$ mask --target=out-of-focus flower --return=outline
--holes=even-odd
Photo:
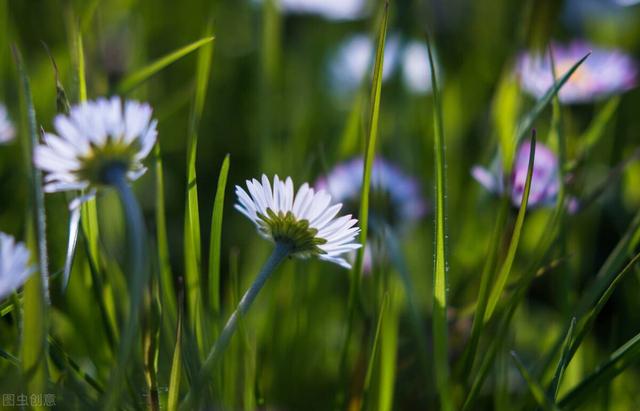
[[[386,40],[382,80],[385,81],[395,74],[399,70],[405,87],[408,91],[419,94],[431,92],[430,68],[427,48],[424,43],[416,40],[405,42],[396,34],[390,34]],[[373,67],[375,55],[375,45],[369,36],[358,34],[348,39],[342,43],[329,61],[328,70],[331,88],[338,94],[343,94],[351,92],[359,87],[367,75],[371,73]]]
[[[528,208],[554,205],[559,191],[559,172],[557,158],[553,152],[541,143],[537,143],[536,146],[530,193],[528,203]],[[521,144],[516,154],[510,181],[511,191],[509,195],[514,206],[519,206],[523,197],[528,168],[529,157],[531,149],[529,141]],[[500,194],[504,193],[502,170],[497,165],[492,171],[480,166],[474,166],[471,171],[473,177],[490,192]]]
[[[341,94],[350,92],[358,88],[367,74],[371,74],[375,56],[375,49],[372,41],[367,35],[359,34],[348,39],[340,45],[336,52],[330,60],[328,68],[331,88]],[[390,77],[395,69],[400,44],[398,35],[390,35],[387,39],[385,46],[385,50],[382,79],[384,81]]]
[[[568,71],[572,66],[589,52],[592,53],[573,74],[561,89],[558,95],[561,102],[566,103],[579,103],[590,102],[604,98],[608,96],[621,93],[634,87],[636,83],[637,67],[632,58],[618,50],[610,50],[594,46],[582,41],[575,41],[566,45],[552,44],[551,49],[555,64],[556,74],[558,78]],[[554,83],[551,60],[548,52],[543,54],[537,54],[525,52],[518,57],[517,70],[522,88],[536,98],[541,98]]]
[[[431,71],[427,46],[422,42],[414,40],[406,44],[403,50],[402,57],[402,76],[405,87],[410,91],[420,94],[429,93],[432,87],[431,78]],[[436,69],[436,74],[439,74],[439,70]]]
[[[9,142],[14,139],[15,135],[15,130],[12,124],[5,106],[0,103],[0,144]]]
[[[414,178],[404,173],[401,169],[378,156],[374,161],[371,178],[370,205],[369,221],[372,234],[384,235],[384,230],[388,227],[401,234],[423,217],[429,209],[422,195],[419,182]],[[343,203],[347,211],[355,214],[359,213],[364,165],[363,158],[357,158],[338,165],[325,176],[320,178],[315,184],[316,188],[328,191],[336,200]],[[369,271],[374,262],[379,257],[381,250],[372,247],[368,243],[364,255],[364,263],[365,271]]]
[[[23,243],[16,243],[14,238],[4,233],[0,233],[0,300],[4,299],[18,288],[23,285],[29,276],[34,272],[33,268],[29,266],[30,253]]]
[[[613,2],[621,6],[631,6],[635,5],[640,4],[640,0],[613,0]]]
[[[360,248],[360,244],[353,242],[361,229],[354,225],[358,222],[349,215],[336,217],[343,204],[331,204],[332,197],[324,190],[316,191],[306,183],[301,186],[294,196],[293,180],[289,177],[283,182],[275,175],[272,187],[268,178],[263,174],[261,183],[255,179],[246,182],[249,195],[242,187],[236,186],[237,203],[234,207],[254,222],[260,235],[276,243],[284,243],[291,247],[290,255],[301,258],[317,257],[322,260],[334,263],[349,269],[350,265],[341,255]]]
[[[157,121],[151,120],[152,110],[150,106],[133,101],[126,101],[123,105],[119,97],[114,97],[109,100],[100,99],[73,107],[68,115],[60,115],[55,118],[54,123],[57,134],[45,133],[44,143],[35,147],[34,160],[36,166],[47,173],[45,177],[45,192],[55,192],[88,189],[92,191],[101,186],[110,184],[111,173],[124,173],[129,181],[137,180],[146,170],[141,161],[148,155],[156,141],[157,133],[156,129]]]

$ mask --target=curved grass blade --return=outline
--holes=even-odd
[[[230,155],[226,154],[219,175],[212,216],[209,257],[209,301],[215,315],[220,313],[220,261],[221,247],[222,227],[225,193],[230,163]]]
[[[23,136],[23,146],[25,150],[25,162],[26,168],[29,172],[30,184],[30,203],[27,213],[27,243],[37,262],[39,275],[32,275],[25,284],[23,301],[29,301],[24,307],[22,346],[22,367],[28,382],[28,388],[31,393],[40,393],[45,392],[48,372],[46,362],[47,342],[46,338],[48,331],[49,280],[46,235],[46,223],[44,203],[44,195],[42,189],[42,174],[40,170],[32,166],[33,162],[32,155],[33,149],[38,143],[38,134],[35,110],[33,104],[29,79],[20,53],[15,44],[12,49],[18,73],[23,130],[27,131]]]
[[[640,334],[638,334],[631,339],[612,354],[605,362],[598,366],[594,372],[583,380],[580,384],[569,392],[560,400],[558,404],[562,409],[567,411],[577,409],[589,399],[591,394],[598,392],[598,388],[608,386],[613,379],[631,365],[640,360]]]
[[[447,273],[448,269],[446,240],[447,236],[446,218],[446,163],[445,142],[442,107],[430,36],[427,30],[426,38],[431,76],[433,103],[435,174],[436,183],[435,188],[435,248],[433,282],[433,317],[434,359],[436,384],[440,401],[440,408],[444,411],[453,410],[449,378],[448,351],[447,298]]]
[[[511,350],[511,355],[514,362],[519,371],[526,383],[532,395],[540,407],[546,411],[559,411],[559,409],[546,395],[544,390],[540,384],[532,378],[528,371],[515,352]]]
[[[516,220],[511,240],[510,241],[506,257],[496,279],[496,282],[489,296],[483,322],[487,323],[491,318],[508,280],[515,257],[526,213],[531,186],[531,182],[532,178],[535,159],[536,135],[535,129],[532,132],[530,153],[526,181],[519,211]]]
[[[162,57],[142,68],[124,77],[119,83],[116,88],[118,93],[126,93],[135,88],[166,67],[214,40],[214,37],[209,36],[201,39],[181,48]]]
[[[625,267],[624,269],[617,274],[592,308],[586,313],[584,317],[580,319],[580,324],[576,336],[571,343],[567,355],[566,363],[569,363],[577,351],[580,345],[595,323],[597,317],[619,284],[640,260],[640,253],[637,253]]]
[[[524,138],[526,134],[532,127],[534,122],[537,118],[556,95],[581,64],[592,54],[590,52],[576,62],[564,75],[551,86],[543,96],[543,97],[538,100],[532,109],[521,121],[516,132],[516,143],[518,143]]]
[[[620,102],[620,96],[615,96],[608,101],[598,112],[586,130],[578,140],[578,141],[582,142],[580,149],[580,157],[585,157],[600,140],[603,135],[607,125],[610,121],[617,110]]]

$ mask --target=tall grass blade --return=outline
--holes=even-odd
[[[426,40],[429,60],[433,100],[435,175],[435,245],[433,280],[433,315],[432,326],[433,333],[435,376],[437,389],[440,401],[440,406],[443,411],[453,410],[449,377],[448,348],[447,302],[448,272],[447,252],[446,175],[446,152],[443,118],[439,87],[432,49],[432,45],[429,33],[427,31]]]
[[[33,149],[38,143],[38,133],[35,110],[33,103],[29,79],[20,53],[15,45],[12,49],[19,79],[19,92],[22,111],[23,137],[22,141],[25,152],[25,166],[29,173],[30,201],[27,217],[27,243],[32,253],[32,257],[37,259],[38,274],[31,276],[24,286],[23,302],[29,302],[24,305],[22,348],[21,358],[23,371],[26,377],[29,391],[35,394],[45,392],[48,375],[46,359],[47,347],[49,291],[48,283],[49,279],[46,237],[46,224],[44,202],[44,195],[42,189],[42,174],[40,170],[32,166],[33,162],[32,155]]]
[[[535,159],[536,135],[535,129],[532,133],[530,151],[527,174],[523,195],[510,242],[508,248],[507,254],[498,274],[493,288],[489,296],[483,322],[487,323],[491,318],[506,285],[509,277],[519,243],[521,233],[523,226],[527,208]]]
[[[230,155],[226,154],[219,175],[212,216],[209,256],[209,299],[210,305],[216,315],[220,313],[220,261],[222,237],[222,225],[226,185],[230,164]]]
[[[202,313],[197,311],[202,309],[203,294],[201,287],[201,243],[200,220],[196,166],[198,135],[198,127],[205,101],[211,64],[213,49],[210,43],[213,37],[207,36],[205,41],[201,40],[197,48],[202,47],[199,52],[196,73],[197,81],[192,109],[190,115],[188,132],[187,157],[187,185],[184,233],[185,285],[189,322],[195,332],[199,350],[203,354],[206,349],[201,321]],[[211,25],[206,29],[211,31]]]
[[[176,329],[176,343],[174,349],[172,360],[170,375],[168,394],[167,407],[167,411],[177,411],[179,403],[180,384],[182,369],[182,341],[183,305],[181,300],[178,309],[178,317]]]
[[[146,66],[124,77],[118,84],[116,88],[116,91],[123,94],[128,92],[135,88],[166,67],[207,44],[213,41],[214,37],[208,36],[183,47],[160,58]]]
[[[376,358],[378,350],[378,347],[383,321],[387,307],[389,303],[389,295],[388,291],[384,293],[382,301],[380,307],[377,321],[376,325],[376,329],[373,340],[371,350],[369,357],[364,383],[365,394],[369,389]]]

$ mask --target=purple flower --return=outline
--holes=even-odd
[[[428,207],[422,196],[419,182],[414,178],[404,173],[401,169],[378,156],[374,161],[372,170],[370,198],[372,218],[380,219],[386,224],[399,228],[403,228],[419,219],[426,214]],[[357,158],[338,165],[328,174],[317,181],[315,186],[318,190],[323,189],[330,193],[335,200],[344,203],[346,208],[352,207],[354,213],[358,213],[362,184],[362,178],[364,163],[362,158]]]
[[[528,203],[528,208],[540,206],[550,206],[555,204],[559,189],[559,175],[558,162],[554,153],[541,143],[537,143],[530,191]],[[527,175],[530,150],[530,142],[525,142],[518,149],[510,179],[510,185],[511,189],[510,196],[514,206],[520,206],[522,199]],[[500,167],[494,167],[494,172],[479,166],[474,166],[471,171],[473,177],[490,192],[500,194],[504,193],[503,173]]]
[[[610,50],[594,46],[582,41],[574,41],[566,45],[552,43],[551,48],[554,59],[557,79],[565,73],[578,61],[588,53],[592,53],[573,74],[558,93],[561,103],[584,103],[602,99],[608,96],[621,93],[635,87],[638,68],[632,58],[618,50]],[[548,51],[543,54],[526,52],[519,56],[516,69],[523,89],[536,98],[541,98],[554,83],[551,61]]]
[[[370,232],[382,232],[386,226],[390,226],[397,232],[401,233],[413,225],[428,212],[428,206],[422,195],[419,181],[413,177],[406,174],[398,167],[379,157],[374,160],[371,178],[370,205]],[[362,158],[356,158],[343,163],[337,166],[325,176],[321,177],[315,184],[316,190],[326,190],[335,201],[343,203],[344,209],[348,212],[357,215],[359,211],[364,163]],[[370,271],[374,261],[378,261],[385,252],[373,241],[368,244],[364,251],[364,272]]]

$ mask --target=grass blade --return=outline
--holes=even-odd
[[[178,317],[176,329],[176,342],[173,354],[168,392],[167,409],[169,411],[177,411],[179,403],[180,382],[182,370],[182,341],[183,305],[181,300],[178,309]]]
[[[531,393],[538,404],[541,407],[546,411],[559,411],[559,409],[546,395],[544,390],[540,384],[532,378],[528,371],[517,355],[513,350],[511,354],[513,360],[515,364],[526,383]]]
[[[135,88],[166,67],[191,53],[213,41],[214,37],[208,36],[183,47],[160,58],[146,66],[124,77],[119,83],[116,88],[117,92],[123,94],[128,92]]]
[[[376,328],[367,367],[364,384],[364,389],[365,393],[368,391],[370,384],[377,352],[383,321],[387,307],[389,303],[389,294],[387,290],[383,296],[379,311]]]
[[[612,380],[629,366],[634,363],[640,360],[640,334],[638,334],[631,339],[612,354],[605,362],[598,366],[594,372],[583,380],[578,386],[573,389],[562,398],[558,404],[563,410],[571,410],[576,409],[582,405],[589,399],[591,394],[598,392],[599,387],[606,387]]]
[[[610,121],[614,114],[616,112],[620,102],[620,96],[615,96],[608,101],[603,108],[599,110],[587,129],[578,140],[582,142],[581,149],[581,153],[580,157],[583,157],[588,154],[591,150],[600,140],[603,135],[607,125]]]
[[[436,182],[435,189],[435,248],[433,282],[433,319],[434,357],[436,384],[440,401],[440,406],[443,411],[453,410],[449,380],[447,306],[447,273],[448,269],[446,243],[447,234],[446,219],[446,164],[445,141],[442,108],[437,77],[430,38],[427,31],[426,40],[429,60],[433,100],[435,175]]]
[[[516,132],[516,144],[524,138],[526,134],[532,127],[534,122],[551,101],[581,64],[592,54],[590,52],[579,60],[557,81],[547,91],[536,103],[532,109],[521,121]]]
[[[529,160],[526,181],[519,211],[517,217],[505,260],[499,271],[494,287],[491,292],[488,300],[483,322],[487,323],[491,318],[506,285],[509,277],[519,243],[521,233],[523,226],[527,208],[535,159],[536,137],[536,133],[534,129],[532,133]]]
[[[48,286],[49,277],[48,268],[46,236],[46,224],[44,202],[44,195],[42,189],[42,174],[40,170],[34,167],[32,157],[33,149],[38,143],[38,134],[35,109],[33,104],[29,79],[19,50],[14,45],[12,49],[19,78],[20,99],[23,116],[23,130],[27,131],[23,136],[23,146],[25,150],[25,163],[30,177],[30,204],[27,217],[27,243],[32,253],[32,257],[37,258],[38,275],[32,275],[25,284],[23,301],[29,301],[24,306],[22,346],[22,367],[28,382],[28,388],[31,393],[45,393],[48,376],[46,358],[47,347],[49,291]]]
[[[194,99],[189,121],[189,136],[187,148],[187,181],[186,206],[184,232],[185,286],[188,312],[190,323],[195,332],[200,352],[204,355],[206,348],[201,322],[202,314],[197,311],[202,309],[201,272],[201,241],[196,164],[197,156],[198,128],[199,122],[205,102],[213,50],[210,43],[213,37],[207,36],[205,41],[198,45],[198,47],[205,46],[199,52],[196,74],[197,81]],[[210,26],[206,30],[212,30]]]
[[[220,262],[223,212],[224,206],[225,192],[230,164],[230,155],[226,154],[219,175],[212,216],[209,257],[209,301],[215,315],[220,312]]]

